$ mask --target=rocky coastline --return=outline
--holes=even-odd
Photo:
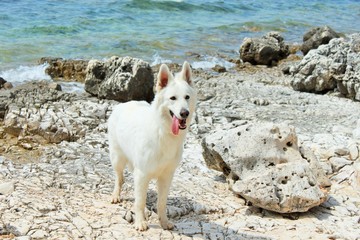
[[[184,149],[184,158],[176,172],[169,197],[168,213],[175,225],[175,231],[164,231],[158,226],[156,214],[156,190],[154,182],[149,187],[147,206],[151,229],[145,232],[137,232],[132,225],[133,186],[131,173],[126,171],[122,203],[114,205],[110,201],[114,178],[108,155],[106,122],[117,100],[141,99],[150,101],[152,91],[141,90],[145,95],[127,93],[139,88],[138,81],[147,76],[147,83],[140,86],[152,90],[157,67],[152,68],[140,59],[114,57],[109,62],[93,61],[74,62],[58,59],[41,59],[51,63],[48,74],[54,79],[78,80],[84,83],[86,92],[79,94],[64,92],[56,81],[31,82],[12,88],[1,80],[0,99],[0,239],[350,239],[360,239],[360,102],[360,77],[360,34],[354,34],[349,39],[341,38],[327,28],[317,28],[304,36],[304,57],[298,57],[277,33],[269,33],[265,38],[245,40],[240,50],[240,59],[232,60],[237,65],[231,69],[217,68],[212,71],[194,70],[194,80],[198,93],[198,106]],[[116,85],[116,79],[122,79],[122,85]],[[176,64],[169,67],[176,73]]]

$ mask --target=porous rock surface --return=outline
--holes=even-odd
[[[88,60],[82,60],[66,59],[58,58],[44,57],[39,60],[40,65],[41,64],[47,64],[49,65],[46,69],[45,71],[52,79],[64,81],[68,81],[85,82],[86,70],[88,64]]]
[[[297,64],[290,68],[291,78],[291,86],[296,90],[301,91],[321,93],[336,89],[344,96],[353,99],[360,100],[360,76],[359,72],[360,68],[360,34],[353,34],[347,39],[341,38],[337,38],[330,41],[329,44],[322,45],[317,49],[311,51]]]
[[[243,62],[248,62],[255,65],[259,64],[262,65],[276,65],[278,61],[287,57],[290,53],[289,46],[285,44],[283,37],[277,32],[270,32],[260,38],[245,38],[241,46],[239,51],[240,53],[240,57]]]
[[[4,123],[3,128],[5,133],[18,137],[20,141],[25,142],[28,147],[31,147],[32,143],[59,143],[63,141],[74,141],[84,136],[86,131],[90,130],[98,125],[98,120],[104,118],[108,110],[108,104],[96,99],[89,100],[88,96],[82,97],[75,94],[67,93],[61,91],[58,84],[53,84],[46,82],[31,82],[6,92],[0,92],[0,100],[2,100],[4,106],[3,113]]]
[[[118,57],[114,56],[109,59],[104,61],[94,60],[90,60],[86,69],[85,90],[89,93],[100,98],[105,99],[116,100],[122,102],[133,100],[144,100],[150,102],[154,96],[153,90],[154,82],[154,77],[150,65],[146,62],[140,59],[128,57]]]
[[[106,121],[116,103],[108,100],[100,100],[87,94],[76,95],[64,93],[62,98],[70,98],[69,105],[64,101],[65,106],[78,105],[77,111],[83,113],[75,119],[86,127],[88,121],[92,127],[86,128],[83,136],[71,141],[63,141],[57,144],[39,144],[30,149],[22,148],[18,138],[4,132],[4,122],[0,120],[0,182],[3,192],[0,196],[0,238],[38,239],[214,239],[357,239],[360,235],[359,221],[360,209],[359,155],[360,125],[357,121],[360,114],[360,106],[351,100],[327,95],[316,95],[295,91],[279,84],[289,84],[289,79],[283,76],[278,68],[266,68],[260,66],[250,73],[245,71],[223,73],[213,76],[199,72],[194,75],[194,81],[199,93],[197,111],[184,147],[183,159],[175,174],[169,195],[168,214],[175,227],[173,231],[162,230],[159,226],[156,213],[156,185],[152,181],[149,188],[147,205],[150,228],[147,232],[139,232],[134,229],[132,207],[134,202],[132,176],[131,172],[125,171],[125,181],[120,204],[110,204],[115,177],[109,159],[106,134]],[[281,214],[247,205],[243,199],[228,190],[228,184],[221,173],[207,168],[202,155],[201,140],[213,131],[221,130],[229,124],[239,126],[245,122],[254,123],[259,122],[285,123],[295,127],[299,144],[315,156],[330,179],[332,184],[327,201],[305,213]],[[56,101],[37,105],[40,114],[48,106],[60,104]],[[74,111],[64,111],[58,121],[69,119]],[[15,102],[22,96],[9,94],[5,101]],[[106,103],[109,110],[95,118],[94,113],[101,112]],[[33,101],[28,101],[28,109],[35,109]]]
[[[262,208],[282,213],[297,212],[304,212],[315,206],[321,205],[327,198],[327,191],[322,189],[331,185],[316,159],[317,158],[307,159],[303,158],[299,149],[297,136],[294,127],[284,124],[262,123],[256,124],[246,124],[224,130],[217,131],[205,137],[202,143],[204,160],[209,168],[223,172],[229,178],[234,181],[230,181],[232,190],[243,197],[254,205]],[[310,166],[310,160],[316,161]]]

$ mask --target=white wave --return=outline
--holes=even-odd
[[[165,63],[166,64],[172,63],[172,61],[170,60],[164,59],[157,53],[155,53],[152,57],[153,61],[150,65],[150,66],[154,66],[156,65]]]
[[[84,87],[84,83],[74,82],[59,82],[62,88],[62,91],[72,93],[84,93],[85,91]]]
[[[37,80],[51,80],[50,76],[45,73],[45,69],[49,66],[46,64],[42,64],[44,65],[28,66],[19,66],[18,68],[14,69],[5,70],[0,72],[0,77],[4,78],[6,81],[10,82],[15,86],[25,82]]]
[[[231,68],[235,66],[235,64],[227,61],[223,59],[211,56],[207,56],[203,57],[203,60],[194,62],[191,64],[194,69],[210,69],[218,65],[222,66],[226,68]]]

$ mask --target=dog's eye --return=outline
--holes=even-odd
[[[176,98],[177,97],[173,96],[169,98],[172,100],[176,100]]]
[[[191,96],[187,95],[185,97],[186,100],[190,99],[190,97]]]

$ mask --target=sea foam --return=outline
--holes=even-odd
[[[46,64],[42,64],[44,65],[28,66],[20,66],[14,69],[5,70],[0,72],[0,77],[4,78],[6,81],[10,82],[15,86],[16,86],[22,83],[30,81],[43,80],[51,80],[50,76],[45,73],[45,69],[49,66]]]
[[[210,69],[218,65],[222,66],[226,68],[231,68],[235,66],[236,65],[223,59],[211,56],[204,56],[202,60],[198,61],[196,61],[191,64],[194,69]]]

